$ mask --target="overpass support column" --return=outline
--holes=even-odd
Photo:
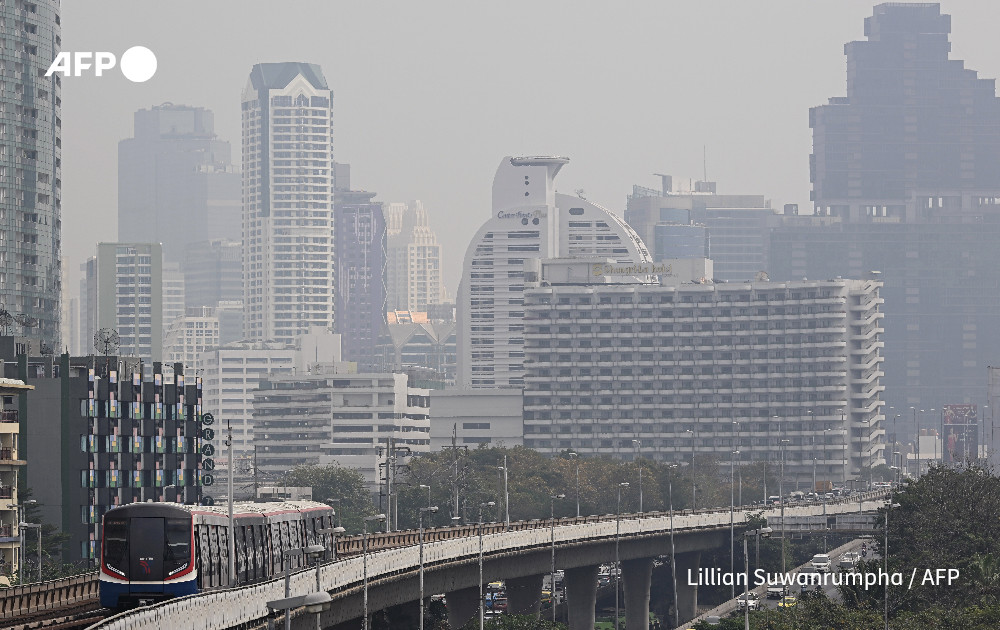
[[[599,567],[597,565],[565,570],[565,581],[567,592],[567,610],[569,630],[592,630],[595,626],[596,621],[595,614]]]
[[[507,614],[526,615],[532,615],[538,617],[540,608],[543,579],[544,575],[535,575],[506,580],[505,584],[507,599]]]
[[[629,630],[649,630],[649,611],[651,576],[653,561],[652,557],[622,561],[622,574],[624,582],[625,615],[626,619],[625,627]]]
[[[696,583],[700,564],[700,551],[676,554],[676,576],[679,619],[683,622],[690,620],[697,616],[698,600],[697,585],[689,585],[688,574],[692,576]]]
[[[480,589],[476,587],[470,587],[451,592],[446,594],[448,621],[451,628],[461,628],[470,620],[478,615],[480,593]]]

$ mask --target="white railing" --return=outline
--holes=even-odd
[[[144,607],[108,618],[87,630],[138,630],[168,628],[172,630],[222,630],[267,617],[266,602],[284,598],[284,579],[280,578],[263,583],[241,588],[204,593]],[[482,536],[484,555],[542,547],[550,544],[550,530],[543,519],[535,529],[494,533]],[[413,545],[368,554],[368,575],[370,581],[412,571],[419,567],[418,546]],[[320,571],[321,586],[336,598],[338,593],[360,585],[363,579],[363,558],[357,556],[321,566]],[[424,543],[425,564],[477,559],[479,550],[478,536]],[[555,529],[555,542],[609,539],[615,536],[616,518],[611,515],[599,522],[558,525]],[[623,515],[619,530],[623,537],[667,533],[671,530],[669,513],[658,512],[642,515]],[[674,513],[675,529],[680,533],[704,529],[718,529],[729,525],[729,508],[689,514]],[[857,499],[826,504],[826,514],[843,514],[863,510],[870,511],[882,506],[881,493],[871,493],[863,496],[861,504]],[[290,592],[292,596],[304,595],[315,591],[315,569],[305,569],[291,575]],[[820,504],[785,507],[785,517],[822,516],[824,507]],[[766,518],[780,520],[780,507],[765,510]],[[745,511],[736,511],[735,522],[738,526],[745,521]]]

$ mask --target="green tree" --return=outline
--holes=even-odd
[[[297,467],[287,473],[283,478],[282,483],[288,486],[299,487],[312,487],[314,500],[323,502],[332,499],[340,500],[333,506],[338,513],[343,527],[351,534],[359,534],[362,530],[362,518],[377,513],[370,494],[366,488],[363,475],[356,470],[342,467],[336,464],[329,465],[306,465]]]
[[[491,619],[486,622],[484,627],[493,630],[566,630],[567,626],[561,623],[556,623],[531,615],[502,615]],[[463,626],[463,630],[479,630],[478,618],[475,618]]]

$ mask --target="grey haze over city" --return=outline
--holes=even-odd
[[[212,109],[218,136],[232,144],[234,165],[240,164],[240,95],[254,63],[300,61],[321,65],[333,92],[333,158],[352,165],[352,187],[376,192],[378,201],[422,200],[443,248],[445,283],[454,296],[466,246],[489,212],[491,183],[498,160],[505,155],[567,155],[571,160],[556,182],[561,193],[584,190],[587,198],[621,215],[632,184],[659,187],[655,172],[702,180],[704,149],[708,176],[724,194],[763,194],[778,208],[787,202],[809,207],[809,155],[812,144],[807,110],[845,92],[845,42],[863,39],[863,19],[871,15],[873,2],[867,0],[640,2],[449,2],[201,1],[141,2],[96,0],[64,2],[63,50],[121,52],[133,45],[147,45],[158,57],[157,74],[146,83],[131,83],[115,71],[103,77],[72,77],[63,82],[64,235],[62,252],[69,294],[76,294],[79,265],[95,252],[95,242],[116,240],[117,142],[131,136],[133,112],[168,102]],[[991,27],[1000,21],[1000,2],[943,1],[941,11],[952,15],[952,56],[986,77],[1000,77],[1000,43]]]

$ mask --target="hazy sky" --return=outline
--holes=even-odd
[[[844,43],[863,38],[863,22],[876,3],[856,0],[668,0],[618,2],[583,0],[424,1],[232,0],[69,0],[62,3],[63,50],[121,52],[134,45],[148,46],[158,56],[158,73],[146,83],[132,84],[116,71],[103,77],[69,77],[63,80],[63,255],[75,294],[79,264],[95,251],[95,243],[117,237],[117,142],[131,135],[133,111],[166,102],[206,107],[215,111],[217,134],[232,143],[234,163],[240,164],[240,95],[254,62],[302,61],[320,64],[334,93],[334,159],[352,164],[352,187],[377,192],[379,201],[423,200],[445,250],[446,282],[454,293],[468,240],[489,214],[492,176],[503,155],[564,155],[572,159],[555,181],[563,193],[582,188],[590,199],[622,215],[632,184],[659,187],[654,171],[701,179],[703,145],[707,151],[707,174],[721,193],[765,194],[777,208],[786,202],[809,206],[808,156],[812,148],[807,109],[846,92]],[[945,0],[941,10],[952,15],[952,56],[989,79],[1000,75],[999,1],[993,0]]]

